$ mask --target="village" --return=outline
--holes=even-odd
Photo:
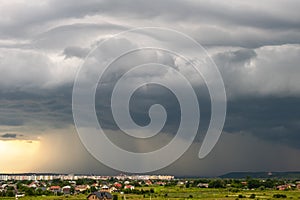
[[[276,191],[280,192],[293,191],[300,195],[300,180],[294,179],[254,179],[250,178],[242,179],[199,178],[178,178],[168,175],[126,175],[122,174],[117,176],[74,175],[72,174],[67,175],[49,174],[2,174],[0,184],[0,198],[21,198],[33,196],[49,197],[53,196],[68,197],[81,197],[85,199],[97,199],[101,200],[108,199],[128,198],[133,196],[140,198],[155,198],[171,196],[177,193],[182,193],[188,195],[187,197],[192,198],[199,193],[204,193],[206,189],[208,191],[214,189],[220,189],[237,195],[237,197],[244,197],[238,192],[271,191]],[[283,198],[285,194],[273,194]],[[255,196],[254,192],[251,197]]]
[[[135,187],[145,185],[149,186],[154,185],[164,185],[174,180],[174,176],[164,175],[126,175],[122,174],[117,176],[99,176],[95,175],[53,174],[0,174],[0,196],[14,197],[18,198],[26,196],[32,196],[36,195],[41,196],[51,196],[71,195],[86,194],[90,196],[96,195],[104,197],[109,199],[113,197],[110,193],[122,193],[130,191],[135,191]],[[153,188],[148,191],[144,191],[144,193],[153,193]]]

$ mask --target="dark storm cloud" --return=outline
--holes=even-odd
[[[17,118],[16,116],[12,115],[11,116],[7,115],[5,116],[1,116],[0,119],[1,122],[0,125],[9,126],[19,126],[24,125],[24,119],[21,117]],[[3,112],[2,113],[3,115]]]
[[[1,135],[0,136],[1,139],[0,140],[27,140],[30,138],[25,137],[23,134],[19,133],[5,133]]]
[[[42,129],[46,126],[61,127],[68,126],[72,123],[71,98],[72,86],[66,86],[64,87],[58,88],[51,90],[43,90],[32,92],[27,92],[15,90],[11,91],[1,92],[0,103],[1,107],[0,112],[1,125],[15,127],[21,127],[27,125],[35,125],[39,127],[38,129]]]
[[[16,138],[17,136],[17,134],[9,133],[7,133],[0,136],[3,138]]]
[[[228,102],[228,108],[227,117],[224,129],[227,133],[246,134],[251,134],[256,137],[260,138],[264,140],[273,142],[278,145],[283,144],[300,149],[300,144],[299,142],[300,138],[299,132],[300,128],[300,98],[278,98],[274,97],[260,98],[249,97],[247,98],[240,98]]]

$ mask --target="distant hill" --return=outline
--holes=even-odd
[[[300,172],[233,172],[229,173],[219,176],[221,178],[232,178],[241,179],[249,177],[254,178],[279,178],[296,179],[300,179]]]

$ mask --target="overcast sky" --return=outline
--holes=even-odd
[[[146,51],[138,52],[120,60],[114,64],[113,69],[107,72],[103,81],[107,84],[98,87],[96,95],[96,108],[99,122],[106,131],[108,137],[122,148],[138,152],[147,152],[163,146],[171,140],[180,122],[180,108],[175,96],[166,88],[156,85],[141,87],[134,93],[130,106],[132,119],[139,125],[147,125],[149,121],[148,110],[151,105],[158,103],[166,107],[168,118],[161,134],[146,141],[140,140],[132,140],[119,131],[114,121],[108,104],[112,88],[127,66],[131,65],[133,60],[137,63],[155,62],[171,66],[180,72],[185,73],[195,89],[199,102],[201,118],[198,134],[193,144],[183,156],[171,165],[155,173],[196,176],[214,176],[233,171],[300,171],[300,19],[300,4],[298,0],[208,1],[188,1],[166,0],[143,1],[123,0],[96,1],[91,0],[41,1],[10,1],[0,0],[0,158],[0,172],[50,172],[115,174],[120,173],[102,164],[92,157],[81,143],[75,129],[72,113],[72,89],[76,74],[88,53],[102,41],[120,32],[139,27],[162,27],[177,30],[191,37],[204,47],[219,69],[224,82],[227,96],[227,114],[223,132],[218,143],[209,155],[203,159],[198,159],[198,153],[205,131],[208,127],[211,111],[208,91],[202,79],[189,70],[187,64],[170,54],[157,51]],[[130,46],[139,48],[145,40],[163,43],[178,49],[183,49],[192,56],[197,56],[197,51],[193,47],[165,37],[157,37],[142,31],[134,38],[119,38],[113,40],[112,45],[103,48],[98,59],[103,60],[121,49]],[[163,78],[171,84],[181,87],[170,73],[150,72],[136,73],[132,79],[146,78],[150,81]],[[85,76],[88,79],[93,76],[93,70]]]

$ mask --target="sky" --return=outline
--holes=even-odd
[[[154,1],[113,0],[61,1],[56,0],[34,1],[0,0],[0,173],[35,172],[79,173],[111,175],[123,172],[112,169],[94,158],[81,142],[74,123],[72,108],[72,92],[76,75],[85,63],[94,62],[86,57],[104,41],[121,32],[140,27],[158,27],[170,29],[186,34],[202,45],[219,70],[225,86],[227,101],[227,109],[225,123],[221,136],[213,149],[205,158],[199,159],[198,154],[205,132],[208,128],[211,114],[211,100],[203,77],[197,75],[185,61],[171,53],[154,49],[137,51],[121,57],[113,63],[110,70],[105,71],[104,75],[97,87],[95,97],[95,107],[98,120],[106,135],[112,142],[129,151],[138,152],[148,152],[162,147],[172,140],[181,121],[180,103],[168,88],[155,84],[150,84],[137,88],[129,102],[130,113],[133,121],[140,126],[145,126],[150,123],[149,108],[155,104],[162,104],[167,114],[166,124],[158,135],[144,140],[130,138],[119,129],[113,117],[110,105],[111,92],[119,78],[133,65],[152,62],[167,65],[185,75],[194,88],[199,104],[201,118],[197,134],[193,143],[183,155],[171,165],[150,173],[183,176],[215,176],[234,171],[300,171],[300,26],[299,1],[295,0],[212,1],[196,0],[180,1],[176,0]],[[98,64],[85,72],[83,81],[88,81],[94,78],[98,68],[103,69],[106,60],[129,47],[138,48],[146,44],[160,44],[187,53],[191,58],[199,56],[198,49],[167,34],[157,35],[138,30],[132,37],[115,37],[110,39],[110,43],[94,53]],[[134,73],[129,78],[125,91],[134,83],[142,79],[150,82],[164,79],[170,85],[181,88],[183,87],[170,71],[154,70],[150,69]],[[122,159],[115,155],[111,155],[112,159]],[[163,155],[158,159],[163,160],[169,156]],[[202,70],[211,70],[204,65]]]

